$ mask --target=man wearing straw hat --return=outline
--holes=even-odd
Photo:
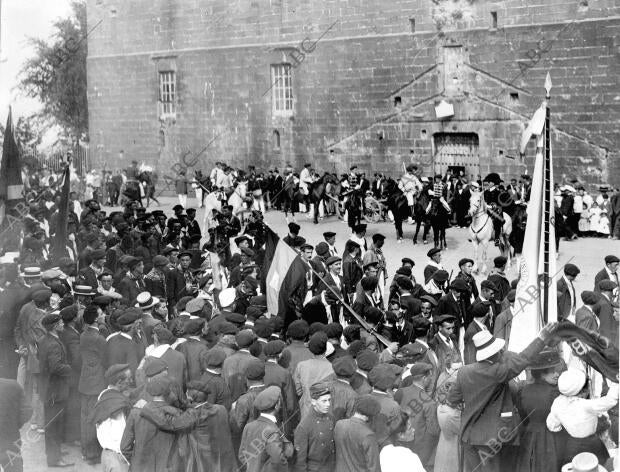
[[[520,353],[502,352],[506,341],[494,337],[487,329],[476,333],[472,338],[476,351],[476,362],[462,367],[458,372],[456,380],[448,395],[448,401],[455,404],[466,403],[463,411],[459,436],[462,443],[462,461],[467,471],[476,470],[480,472],[499,472],[502,453],[501,446],[510,443],[518,429],[511,395],[508,384],[510,380],[519,375],[533,360],[551,338],[558,323],[551,323],[543,328],[536,339]]]

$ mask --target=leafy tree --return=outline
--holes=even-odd
[[[35,151],[38,145],[41,144],[43,133],[40,128],[39,120],[34,116],[29,116],[27,117],[21,117],[14,123],[15,137],[18,145],[21,151]],[[5,125],[0,123],[0,143],[3,142],[5,131]]]
[[[87,56],[87,36],[88,32],[86,12],[86,4],[82,1],[72,1],[72,17],[57,20],[54,24],[54,32],[50,43],[34,37],[29,40],[35,51],[34,56],[26,60],[20,72],[18,88],[26,95],[37,99],[44,105],[37,116],[46,128],[58,124],[64,135],[73,140],[88,140],[88,114],[86,60]]]

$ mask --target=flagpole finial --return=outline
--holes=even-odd
[[[549,97],[550,95],[550,91],[552,87],[552,84],[550,74],[548,71],[547,73],[544,86],[546,91],[546,96]]]

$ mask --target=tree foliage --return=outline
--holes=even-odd
[[[66,136],[73,140],[86,140],[88,136],[87,78],[86,67],[88,30],[86,12],[86,4],[82,1],[72,1],[72,15],[68,18],[57,20],[54,24],[54,32],[49,42],[38,38],[30,38],[30,42],[34,49],[34,56],[26,60],[20,72],[18,88],[26,95],[37,99],[44,105],[37,117],[48,127],[57,124]]]
[[[14,124],[15,138],[19,147],[22,152],[30,153],[36,150],[37,146],[41,144],[43,134],[39,126],[39,120],[34,116],[27,117],[20,117]],[[4,141],[5,128],[4,124],[0,124],[0,143]]]

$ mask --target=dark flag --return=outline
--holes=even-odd
[[[9,110],[3,144],[2,160],[0,166],[0,222],[5,229],[6,225],[5,216],[13,214],[17,203],[23,200],[23,188],[21,164],[19,154],[19,150],[15,138],[12,120],[12,112],[10,107]]]
[[[567,343],[578,357],[614,383],[618,383],[619,379],[619,357],[618,350],[607,338],[596,332],[584,329],[576,325],[569,321],[561,321],[554,335],[558,337]]]
[[[267,227],[265,235],[266,240],[265,251],[265,261],[262,272],[265,279],[265,293],[267,301],[268,313],[272,316],[278,315],[283,316],[286,325],[297,318],[296,307],[301,308],[305,294],[304,289],[306,282],[306,267],[299,254],[277,236],[275,232]]]
[[[62,257],[66,257],[67,235],[67,226],[70,186],[70,165],[68,162],[63,173],[63,181],[61,191],[61,198],[58,210],[58,217],[56,221],[57,225],[55,232],[54,238],[51,245],[50,252],[53,259],[57,260]]]

